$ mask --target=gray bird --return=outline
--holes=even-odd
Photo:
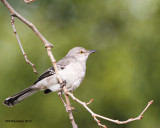
[[[68,91],[73,91],[77,88],[78,88],[85,76],[86,70],[86,61],[89,55],[96,52],[96,50],[87,50],[84,48],[80,47],[76,47],[72,49],[71,49],[65,57],[57,62],[57,67],[59,71],[59,77],[63,80]],[[55,71],[53,67],[51,67],[41,75],[40,76],[37,81],[33,85],[18,93],[10,97],[6,98],[6,101],[5,99],[4,104],[10,107],[11,107],[28,97],[41,90],[44,90],[44,94],[47,94],[51,92],[62,92],[62,88],[58,81],[56,77]]]

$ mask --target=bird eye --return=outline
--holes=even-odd
[[[80,51],[81,54],[85,52],[81,51]]]

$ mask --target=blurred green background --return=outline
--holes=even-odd
[[[55,57],[58,60],[65,56],[68,50],[76,46],[81,46],[87,49],[95,49],[99,52],[90,56],[87,62],[87,70],[86,77],[80,87],[74,93],[76,97],[86,102],[93,98],[94,102],[88,106],[95,112],[110,118],[121,120],[125,120],[129,118],[138,116],[150,100],[155,100],[154,104],[147,110],[142,120],[122,125],[115,124],[107,121],[101,120],[109,128],[158,128],[160,125],[160,48],[160,0],[38,0],[28,5],[21,0],[15,1],[7,0],[17,11],[34,24],[47,40],[51,42],[54,46],[52,50]],[[52,65],[43,44],[30,28],[29,28],[17,19],[15,19],[15,25],[24,49],[32,63],[34,63],[39,74],[35,75],[30,66],[26,64],[12,29],[10,22],[11,18],[9,12],[4,5],[0,2],[0,96],[0,127],[3,128],[61,128],[70,128],[72,127],[67,114],[61,101],[57,95],[57,93],[53,93],[46,95],[40,92],[30,97],[14,107],[9,108],[1,104],[5,98],[12,95],[33,84],[37,80],[38,76]],[[71,100],[72,104],[78,111],[73,113],[76,121],[80,128],[97,128],[98,126],[89,113],[79,104]],[[8,123],[4,120],[32,120],[32,123]]]

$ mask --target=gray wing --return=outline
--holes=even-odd
[[[53,67],[50,68],[42,74],[40,76],[37,81],[34,82],[34,84],[38,83],[40,81],[45,78],[55,74],[55,71]]]
[[[34,84],[38,83],[40,81],[45,78],[55,74],[55,70],[54,67],[52,67],[50,68],[42,74],[40,76],[37,81],[34,82]],[[57,62],[57,66],[58,70],[64,70],[66,66],[70,63],[68,59],[63,59]]]

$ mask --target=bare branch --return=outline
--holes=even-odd
[[[58,69],[57,70],[56,60],[55,60],[51,50],[51,48],[54,46],[46,40],[43,36],[32,23],[27,20],[13,9],[10,5],[6,0],[1,0],[3,4],[7,7],[10,12],[12,16],[16,17],[32,29],[34,32],[41,40],[44,44],[46,49],[47,49],[48,55],[50,58],[52,63],[55,70],[56,75],[57,77],[57,79],[61,85],[63,82],[59,76]],[[68,111],[69,117],[71,121],[73,128],[77,128],[77,126],[74,120],[73,116],[72,111]],[[68,108],[67,109],[71,110],[73,109],[68,107],[70,107],[70,103],[68,102],[67,103]],[[63,88],[64,93],[65,92],[67,92],[67,90],[65,86]],[[67,102],[68,101],[69,101],[69,97],[67,96],[65,96]]]
[[[85,104],[88,105],[93,102],[93,99],[92,99],[87,103]]]
[[[26,62],[27,63],[31,65],[33,69],[34,73],[38,74],[37,73],[37,72],[35,68],[35,65],[29,61],[28,57],[27,57],[26,53],[25,53],[20,41],[20,40],[16,31],[16,29],[14,25],[14,16],[12,16],[11,21],[11,23],[13,30],[18,42],[24,57]]]
[[[53,45],[46,40],[43,36],[32,23],[27,20],[13,9],[9,3],[5,0],[1,0],[3,4],[7,7],[11,14],[11,15],[16,17],[24,23],[33,30],[36,35],[40,38],[43,43],[44,43],[45,47],[50,46],[48,47],[53,47]]]
[[[58,92],[58,94],[63,103],[65,108],[66,108],[67,105],[66,104],[62,96],[62,93],[60,92]]]
[[[149,107],[153,102],[153,100],[149,102],[148,103],[148,104],[139,116],[135,118],[131,118],[125,121],[114,120],[100,115],[95,113],[88,107],[86,103],[81,101],[75,97],[72,93],[68,92],[67,93],[71,98],[72,96],[72,99],[84,106],[87,110],[89,113],[90,111],[90,113],[94,119],[98,124],[100,126],[106,128],[106,126],[101,124],[99,120],[96,118],[99,118],[110,121],[111,122],[113,122],[119,124],[125,124],[133,121],[140,120],[144,117],[143,116],[144,113]]]
[[[34,1],[36,0],[24,0],[25,3],[29,3]]]
[[[66,102],[67,104],[66,109],[69,114],[69,117],[72,124],[73,128],[78,128],[78,127],[74,120],[72,112],[72,106],[71,108],[70,103],[68,95],[65,94]]]

